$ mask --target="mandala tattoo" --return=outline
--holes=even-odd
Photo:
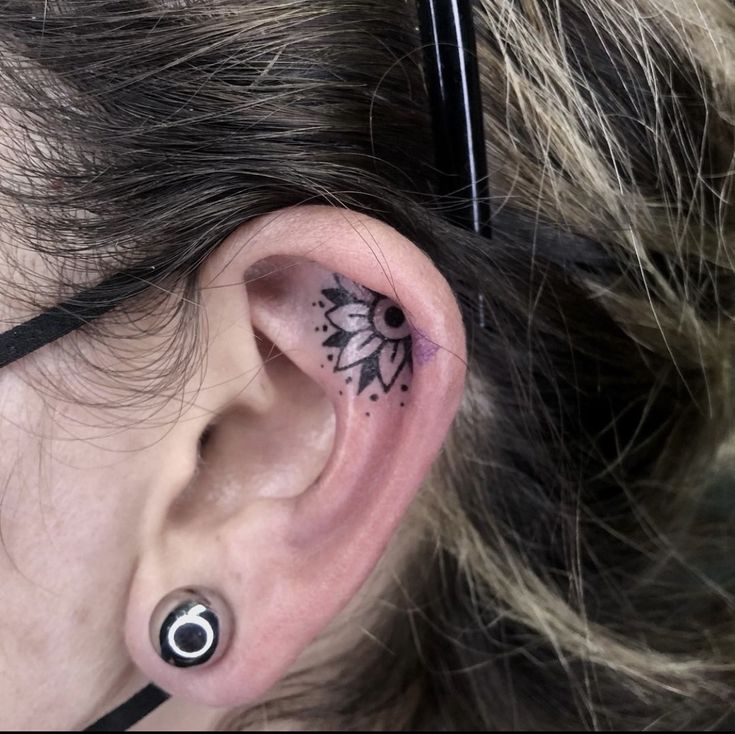
[[[329,331],[332,326],[335,330],[322,342],[322,346],[338,351],[328,353],[327,359],[333,363],[334,373],[359,369],[358,395],[372,385],[378,385],[386,395],[397,383],[403,374],[405,380],[412,371],[412,342],[411,329],[402,309],[389,298],[357,284],[342,276],[334,275],[335,285],[321,291],[323,299],[311,305],[327,309],[324,314],[328,325],[322,325],[321,330]],[[372,394],[369,399],[378,400],[378,394]],[[405,392],[409,387],[402,383],[401,390]],[[346,383],[352,383],[352,376],[347,376]]]

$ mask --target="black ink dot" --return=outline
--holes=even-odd
[[[366,412],[365,415],[368,417],[370,417],[370,412]]]
[[[334,357],[334,355],[333,354],[329,354],[327,357],[327,358],[329,361],[333,361]]]
[[[319,307],[323,308],[325,304],[324,303],[324,302],[320,300],[318,303]]]
[[[406,385],[402,385],[401,387],[401,391],[406,392],[408,390],[408,386]]]
[[[346,384],[350,384],[352,381],[352,377],[347,377],[346,380]]]
[[[391,306],[386,310],[384,318],[387,325],[392,328],[398,328],[404,324],[405,320],[405,316],[402,310],[396,306]]]
[[[343,395],[343,391],[341,389],[339,392],[340,397],[341,396]]]
[[[318,304],[316,302],[312,302],[312,306],[314,307]]]
[[[315,331],[318,332],[320,331],[320,327],[316,326],[318,327],[315,327]]]
[[[373,394],[371,395],[370,396],[370,400],[374,402],[378,400],[378,396],[377,394]]]
[[[400,405],[401,407],[405,407],[405,403],[403,402],[401,402]]]
[[[328,329],[328,326],[327,325],[323,325],[322,328],[322,329],[325,333]]]

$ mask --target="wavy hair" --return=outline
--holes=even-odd
[[[731,457],[734,265],[733,178],[735,150],[735,7],[730,0],[479,0],[475,12],[494,213],[494,238],[489,242],[451,226],[433,195],[436,175],[414,7],[404,0],[26,0],[0,1],[0,114],[7,137],[0,147],[0,208],[18,273],[6,289],[31,312],[116,270],[150,262],[163,285],[129,306],[135,313],[157,311],[166,347],[117,375],[121,389],[150,400],[195,366],[199,352],[190,317],[196,306],[196,269],[223,238],[244,221],[278,208],[316,201],[368,212],[403,232],[428,254],[451,284],[464,311],[469,345],[469,378],[465,399],[450,438],[401,534],[411,539],[410,552],[360,599],[370,621],[341,654],[286,679],[266,702],[223,723],[234,730],[275,720],[331,729],[691,729],[735,726],[734,529]],[[113,323],[131,312],[121,307],[85,335],[117,349]],[[478,291],[487,303],[483,328],[476,318]],[[28,253],[44,264],[41,272],[23,265]]]

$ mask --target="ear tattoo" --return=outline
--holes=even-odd
[[[159,655],[168,663],[177,667],[190,667],[204,664],[223,651],[230,636],[232,628],[232,621],[226,605],[216,595],[209,591],[190,589],[180,589],[166,596],[157,606],[151,621],[151,640]]]
[[[355,370],[359,371],[357,390],[358,396],[372,384],[386,395],[399,384],[403,393],[409,389],[407,383],[413,370],[412,353],[412,331],[403,311],[394,301],[339,275],[334,275],[334,285],[321,291],[323,299],[313,302],[313,306],[326,309],[324,316],[328,323],[316,327],[317,331],[327,332],[336,329],[321,344],[328,349],[327,360],[331,362],[335,373]],[[372,401],[378,400],[378,391],[369,395]],[[345,379],[346,384],[352,383],[352,374]]]

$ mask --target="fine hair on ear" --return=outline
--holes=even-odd
[[[735,156],[735,7],[730,0],[480,0],[474,6],[493,202],[493,239],[485,240],[449,224],[450,202],[437,202],[429,112],[413,3],[391,0],[242,1],[4,2],[0,18],[1,217],[22,244],[12,285],[16,306],[32,314],[121,269],[149,265],[151,289],[58,347],[60,359],[83,358],[120,391],[120,405],[147,406],[176,393],[203,362],[198,272],[235,228],[279,209],[317,203],[374,216],[420,247],[452,288],[462,309],[468,349],[468,379],[461,408],[440,457],[377,572],[350,608],[371,621],[360,635],[347,612],[330,632],[346,642],[339,654],[293,671],[259,706],[224,720],[228,729],[290,720],[313,729],[686,729],[731,726],[735,695],[732,470],[733,163]],[[133,363],[123,358],[132,341],[115,335],[138,324],[161,346]],[[95,391],[67,376],[62,384],[35,373],[40,386],[94,404]],[[94,345],[122,358],[98,364]],[[27,266],[29,251],[43,267]]]

